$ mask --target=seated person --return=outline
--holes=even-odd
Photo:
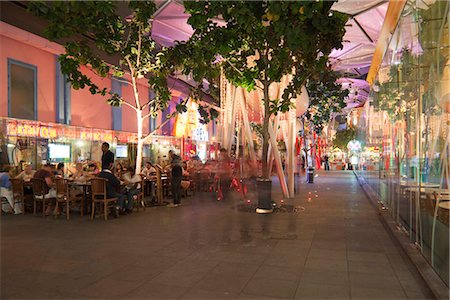
[[[2,203],[2,210],[8,214],[11,210],[12,207],[13,209],[15,214],[19,214],[22,212],[20,203],[16,203],[15,207],[13,208],[13,194],[11,188],[10,176],[9,172],[10,170],[9,166],[4,166],[0,171],[0,197],[5,198],[7,199],[8,203]]]
[[[114,170],[114,175],[121,180],[123,175],[125,171],[122,165],[118,160],[116,163],[115,172]]]
[[[98,175],[99,178],[107,179],[106,186],[106,196],[109,198],[117,198],[117,204],[115,210],[112,211],[114,217],[116,217],[118,212],[123,215],[125,209],[124,204],[125,195],[120,193],[120,181],[112,172],[114,165],[113,163],[110,163],[108,168],[101,171]]]
[[[45,165],[39,170],[34,174],[33,178],[40,179],[44,181],[44,193],[46,198],[55,198],[56,196],[56,191],[53,187],[54,184],[52,178],[52,167],[54,167],[50,164],[48,163]],[[49,215],[51,213],[52,209],[52,207],[50,203],[45,210],[45,215]]]
[[[31,164],[27,164],[24,169],[20,174],[15,177],[17,179],[21,179],[25,182],[30,182],[33,177],[35,172],[32,168],[32,166]]]
[[[20,174],[15,177],[17,179],[21,179],[25,182],[30,182],[34,175],[36,171],[32,169],[32,165],[31,164],[27,164],[24,169]],[[24,194],[30,195],[32,194],[32,190],[31,186],[27,185],[29,186],[24,186]]]
[[[60,162],[61,163],[58,163],[56,171],[54,173],[55,176],[60,178],[64,178],[65,174],[65,168],[64,163]]]
[[[142,171],[141,175],[142,175],[147,178],[149,178],[154,175],[156,174],[156,170],[154,166],[153,166],[151,162],[146,162],[145,168]]]
[[[137,197],[138,192],[141,188],[141,183],[142,179],[140,175],[136,174],[135,175],[134,169],[133,167],[129,167],[127,171],[123,176],[123,180],[125,181],[127,198],[128,200],[126,210],[127,213],[132,213],[133,207],[133,198]]]
[[[97,164],[95,163],[90,163],[88,166],[88,174],[91,175],[98,175],[100,171],[98,168]]]
[[[82,163],[76,163],[76,170],[72,175],[72,179],[76,181],[86,181],[87,177],[88,177],[88,173],[83,170],[83,166]]]

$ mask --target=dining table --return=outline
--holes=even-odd
[[[438,204],[439,208],[450,210],[450,201],[442,201],[444,200],[440,201],[439,206]]]
[[[83,192],[83,200],[84,206],[82,209],[84,210],[84,214],[88,214],[89,213],[89,209],[91,206],[91,200],[89,196],[88,197],[90,186],[91,188],[91,182],[89,181],[82,181],[72,180],[68,180],[68,183],[69,187],[81,187]]]

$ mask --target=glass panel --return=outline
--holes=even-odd
[[[10,116],[15,118],[35,120],[35,114],[35,69],[33,68],[10,62],[9,74],[10,78],[10,109]]]
[[[387,208],[392,216],[447,285],[449,281],[448,271],[449,267],[449,156],[450,70],[449,31],[450,5],[448,1],[437,1],[425,6],[418,2],[414,5],[406,5],[389,45],[375,83],[372,87],[369,100],[360,116],[358,135],[365,147],[362,156],[363,165],[358,172],[379,196],[383,205]]]

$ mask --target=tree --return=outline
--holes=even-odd
[[[140,173],[142,161],[142,150],[144,142],[165,123],[161,124],[156,130],[147,135],[143,134],[143,121],[150,116],[155,116],[166,108],[171,98],[171,94],[167,82],[168,76],[174,73],[176,69],[174,62],[170,60],[169,49],[160,46],[151,37],[152,24],[151,19],[157,8],[153,1],[130,1],[126,3],[109,1],[58,1],[54,2],[32,2],[29,7],[32,12],[48,21],[48,26],[43,34],[50,40],[61,42],[65,48],[65,53],[59,56],[62,72],[67,75],[68,80],[74,89],[87,88],[93,94],[100,94],[107,97],[107,102],[112,106],[119,106],[124,105],[134,110],[136,114],[138,139],[136,163],[136,172]],[[107,89],[97,86],[90,77],[82,73],[81,66],[87,66],[96,74],[102,77],[112,76],[123,77],[123,81],[133,88],[133,99],[126,99]],[[146,79],[154,95],[151,99],[139,93],[138,80]],[[186,104],[189,96],[176,106],[176,112],[169,116],[166,121],[178,113],[187,111]],[[205,122],[218,115],[213,113],[211,117],[201,104],[200,112]]]
[[[352,127],[347,127],[346,129],[337,131],[334,139],[333,140],[333,145],[343,151],[347,151],[347,143],[356,138],[356,130]]]
[[[216,1],[196,2],[184,1],[184,7],[190,15],[188,22],[195,30],[189,42],[180,44],[180,48],[192,54],[190,60],[183,63],[183,72],[193,74],[195,78],[203,78],[210,74],[218,74],[221,68],[227,79],[236,85],[250,90],[259,89],[263,94],[264,118],[262,126],[263,147],[262,158],[264,178],[269,178],[267,159],[269,143],[269,124],[272,115],[289,110],[293,105],[291,100],[295,98],[309,77],[327,66],[328,56],[332,49],[342,48],[342,39],[345,32],[344,26],[348,17],[338,12],[331,12],[332,1],[297,2],[289,1]],[[291,75],[292,79],[282,93],[280,99],[269,99],[269,87],[272,83],[280,82],[284,75]]]
[[[311,77],[306,84],[306,88],[308,92],[310,102],[307,110],[302,117],[305,120],[309,121],[312,127],[311,130],[320,135],[324,127],[330,120],[333,113],[339,113],[346,105],[345,100],[349,93],[348,89],[343,89],[341,84],[336,81],[340,78],[339,73],[338,73],[328,68]]]

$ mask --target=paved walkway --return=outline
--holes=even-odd
[[[75,216],[69,221],[30,215],[20,216],[1,216],[1,299],[32,298],[88,299],[95,298],[162,299],[166,298],[197,299],[231,298],[346,299],[422,299],[431,297],[420,278],[399,249],[394,245],[353,175],[345,172],[320,173],[313,185],[302,184],[299,196],[290,203],[297,207],[296,213],[277,213],[270,215],[259,215],[232,210],[230,203],[216,203],[208,193],[188,198],[180,208],[155,207],[139,213],[106,222],[99,219],[92,222],[87,218]]]

